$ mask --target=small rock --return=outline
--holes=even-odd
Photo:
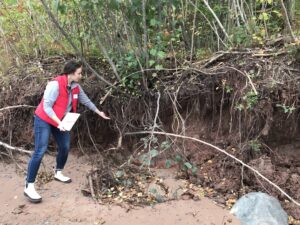
[[[219,198],[215,199],[216,202],[220,204],[225,205],[226,204],[226,200],[225,199],[221,197],[222,198]]]
[[[193,198],[194,201],[198,201],[201,200],[200,197],[201,196],[195,195]]]
[[[156,199],[156,201],[161,202],[163,202],[166,198],[166,194],[164,190],[157,184],[153,183],[151,183],[148,188],[148,192],[152,194]]]
[[[300,176],[297,174],[292,174],[291,177],[291,182],[294,184],[300,184]]]
[[[276,181],[277,185],[282,185],[286,184],[286,183],[289,178],[289,173],[288,173],[284,171],[285,172],[279,172],[278,177]]]
[[[23,205],[20,205],[13,210],[12,213],[15,214],[19,214],[23,213],[24,207],[25,209],[25,204],[21,204]]]
[[[182,194],[181,197],[182,200],[186,200],[193,199],[195,195],[193,193],[189,192],[186,192]]]
[[[215,187],[213,187],[216,191],[220,192],[224,189],[225,185],[224,181],[221,182],[213,186]]]

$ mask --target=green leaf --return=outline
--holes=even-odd
[[[167,169],[171,167],[171,160],[166,160],[165,162],[165,166]]]
[[[193,167],[191,163],[187,162],[183,164],[185,165],[184,166],[189,169],[191,169]]]
[[[294,111],[296,109],[293,105],[291,108],[290,106],[290,112]]]
[[[157,189],[155,188],[151,188],[149,191],[150,193],[155,194],[157,193]]]
[[[160,50],[157,54],[158,58],[162,59],[165,58],[166,54],[165,52],[161,51]]]
[[[89,3],[85,0],[81,0],[83,1],[80,1],[80,4],[83,6],[85,6]]]
[[[171,147],[171,144],[167,141],[165,141],[161,143],[160,147],[164,150],[165,150]]]
[[[153,158],[159,155],[159,152],[156,150],[154,149],[150,151],[149,154],[151,158]]]
[[[118,178],[122,178],[120,177],[124,176],[124,171],[120,170],[118,170],[115,174],[115,176]]]
[[[180,155],[176,155],[175,160],[176,163],[180,162],[182,159]]]
[[[153,138],[152,136],[152,141],[153,143],[157,143],[158,142],[158,138],[154,136]]]
[[[150,60],[149,63],[150,67],[154,65],[155,63],[155,61],[154,60]]]
[[[158,23],[157,22],[155,19],[151,19],[150,21],[150,25],[153,26],[154,26]]]
[[[155,49],[151,49],[150,51],[150,55],[155,56],[157,55],[157,50]]]
[[[159,70],[163,69],[163,66],[161,65],[157,65],[156,64],[155,69]]]
[[[144,161],[145,163],[145,165],[150,166],[151,164],[151,160],[149,159]]]
[[[274,13],[279,17],[283,16],[282,15],[282,13],[277,10],[276,10],[271,11]]]
[[[260,13],[259,19],[262,20],[267,21],[269,19],[269,15],[265,12],[264,11],[261,15]]]
[[[7,0],[6,3],[10,5],[16,5],[18,2],[18,0]]]
[[[66,12],[67,7],[66,6],[65,4],[59,3],[58,7],[58,11],[62,14],[65,14]]]
[[[146,158],[145,157],[143,161],[142,159],[143,163],[140,167],[141,168],[145,165],[150,166],[151,164],[151,160]]]
[[[192,174],[195,175],[197,173],[198,169],[196,166],[193,166],[192,169]]]

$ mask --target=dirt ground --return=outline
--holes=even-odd
[[[230,215],[228,211],[216,205],[213,201],[206,198],[202,198],[198,201],[190,200],[179,200],[162,203],[154,206],[150,206],[128,210],[128,208],[115,205],[106,205],[96,204],[91,198],[83,196],[81,190],[86,186],[86,173],[92,167],[85,156],[80,157],[70,154],[65,173],[73,179],[73,183],[65,184],[52,180],[49,182],[41,185],[37,188],[43,199],[42,204],[32,204],[23,196],[24,180],[24,173],[13,164],[0,163],[0,221],[0,225],[35,224],[45,225],[72,224],[106,224],[113,225],[126,224],[135,225],[139,224],[148,225],[152,224],[169,225],[181,224],[190,225],[196,224],[211,225],[240,224],[237,219]],[[54,165],[55,160],[54,156],[46,155],[40,170],[50,174]],[[19,167],[26,168],[28,157],[20,160]]]

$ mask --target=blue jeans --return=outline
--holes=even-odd
[[[35,149],[33,154],[29,162],[28,167],[27,177],[26,179],[27,183],[32,183],[34,182],[41,163],[43,157],[48,147],[48,143],[50,134],[51,132],[58,146],[58,152],[56,160],[56,170],[62,170],[64,167],[67,160],[70,146],[70,132],[66,131],[61,131],[56,127],[49,124],[35,115],[34,118],[34,123]]]

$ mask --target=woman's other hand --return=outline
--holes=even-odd
[[[66,131],[66,129],[64,127],[62,122],[61,121],[57,127],[60,131]]]

